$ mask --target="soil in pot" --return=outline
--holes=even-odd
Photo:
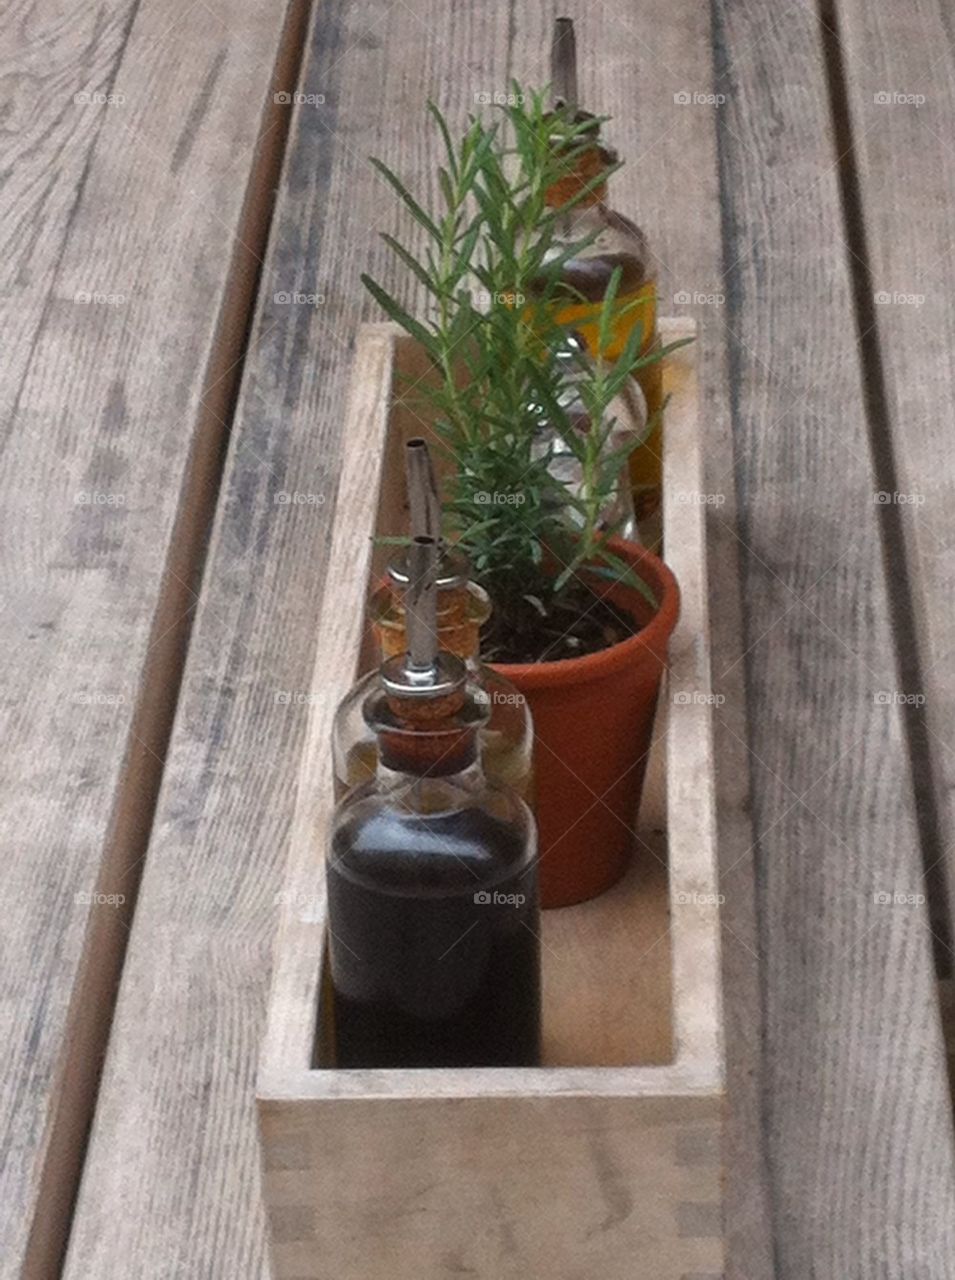
[[[679,591],[673,574],[658,557],[643,548],[614,539],[611,548],[638,573],[660,603],[654,611],[637,588],[593,579],[585,586],[588,608],[596,612],[595,599],[630,621],[630,633],[609,646],[578,656],[555,660],[491,663],[527,698],[535,721],[535,809],[538,823],[542,906],[555,907],[586,900],[608,889],[625,871],[633,851],[636,822],[660,685],[666,666],[668,642],[679,612]]]
[[[493,613],[481,638],[481,653],[484,661],[497,664],[556,661],[575,658],[610,647],[635,633],[642,625],[626,609],[617,607],[611,599],[602,597],[585,581],[575,581],[547,611],[537,608],[531,598],[526,601],[527,608],[518,616],[505,617],[499,613]]]

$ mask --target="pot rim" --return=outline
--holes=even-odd
[[[660,604],[650,619],[637,633],[601,650],[574,658],[526,663],[489,663],[490,668],[523,688],[541,688],[580,683],[604,676],[623,666],[640,650],[657,651],[663,648],[678,619],[680,607],[680,591],[675,575],[662,558],[643,546],[614,537],[607,541],[613,552],[637,569],[646,564],[663,589]]]

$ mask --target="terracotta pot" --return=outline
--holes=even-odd
[[[659,687],[665,667],[668,641],[679,614],[679,589],[673,574],[655,554],[641,547],[614,538],[611,545],[615,553],[630,564],[655,593],[660,605],[655,613],[635,588],[593,580],[594,589],[643,623],[639,633],[607,649],[575,659],[527,664],[494,664],[528,700],[535,722],[535,790],[540,849],[540,881],[542,906],[555,908],[589,899],[609,888],[623,873],[630,860]]]

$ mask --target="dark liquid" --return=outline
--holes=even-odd
[[[336,834],[327,871],[330,951],[336,1065],[340,1068],[442,1067],[536,1065],[540,1057],[540,993],[539,924],[536,867],[528,864],[528,851],[519,831],[478,808],[426,815],[378,809],[363,816],[359,810]]]

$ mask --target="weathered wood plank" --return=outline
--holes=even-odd
[[[110,93],[118,63],[127,40],[134,3],[130,0],[106,8],[96,3],[78,3],[67,11],[55,0],[21,0],[5,7],[2,56],[4,99],[3,216],[0,220],[0,320],[4,336],[4,357],[0,367],[0,410],[7,419],[15,404],[43,317],[51,302],[63,251],[83,189],[93,147],[109,114],[104,98]]]
[[[722,1275],[723,1249],[718,1199],[721,1183],[719,1130],[722,1108],[712,1097],[581,1096],[574,1091],[545,1101],[523,1095],[420,1098],[407,1094],[383,1098],[372,1092],[343,1101],[320,1096],[261,1102],[276,1245],[274,1274],[282,1280],[322,1280],[329,1274],[356,1280],[427,1280],[464,1275],[499,1280],[545,1277],[551,1280],[701,1280]]]
[[[373,315],[358,279],[362,269],[386,270],[377,228],[396,230],[400,219],[388,190],[366,162],[372,152],[419,179],[433,174],[433,144],[424,127],[423,98],[429,92],[463,121],[477,91],[506,81],[508,6],[502,2],[477,10],[420,0],[411,5],[332,3],[317,5],[301,92],[313,98],[298,107],[262,284],[252,341],[166,775],[127,959],[94,1129],[66,1266],[70,1280],[119,1273],[131,1258],[142,1280],[176,1276],[250,1277],[268,1274],[254,1092],[282,874],[309,698],[314,641],[330,523],[336,516],[335,497],[350,344],[359,318]],[[282,301],[296,293],[312,302]]]
[[[818,22],[812,7],[720,4],[716,5],[722,161],[737,479],[743,505],[742,544],[748,649],[745,658],[751,714],[751,770],[757,835],[767,1057],[765,1106],[773,1181],[777,1277],[838,1277],[842,1280],[955,1275],[955,1169],[926,912],[891,896],[923,890],[911,779],[899,705],[878,695],[898,688],[885,566],[876,522],[875,485]]]
[[[249,174],[269,188],[272,69],[282,48],[282,15],[265,3],[210,10],[178,1],[141,4],[126,40],[133,5],[107,10],[20,5],[13,24],[27,54],[17,66],[16,110],[3,126],[14,170],[5,191],[6,335],[0,391],[5,441],[1,480],[6,536],[1,565],[7,606],[2,622],[7,714],[2,786],[7,805],[0,883],[7,914],[3,935],[0,1095],[0,1275],[52,1276],[62,1251],[169,727],[204,535],[214,498],[231,391],[267,209]]]
[[[950,209],[955,173],[951,141],[955,119],[951,17],[948,6],[939,2],[868,11],[853,0],[848,0],[838,9],[844,79],[853,129],[869,271],[865,281],[873,336],[878,338],[883,399],[876,427],[882,447],[880,516],[910,571],[902,603],[916,629],[896,693],[915,722],[916,743],[926,744],[934,796],[926,799],[926,811],[939,825],[927,852],[944,875],[947,901],[937,905],[941,919],[948,910],[947,935],[936,939],[949,969],[955,925],[955,609],[955,452],[949,420],[955,385],[955,321],[950,304],[955,288]]]

